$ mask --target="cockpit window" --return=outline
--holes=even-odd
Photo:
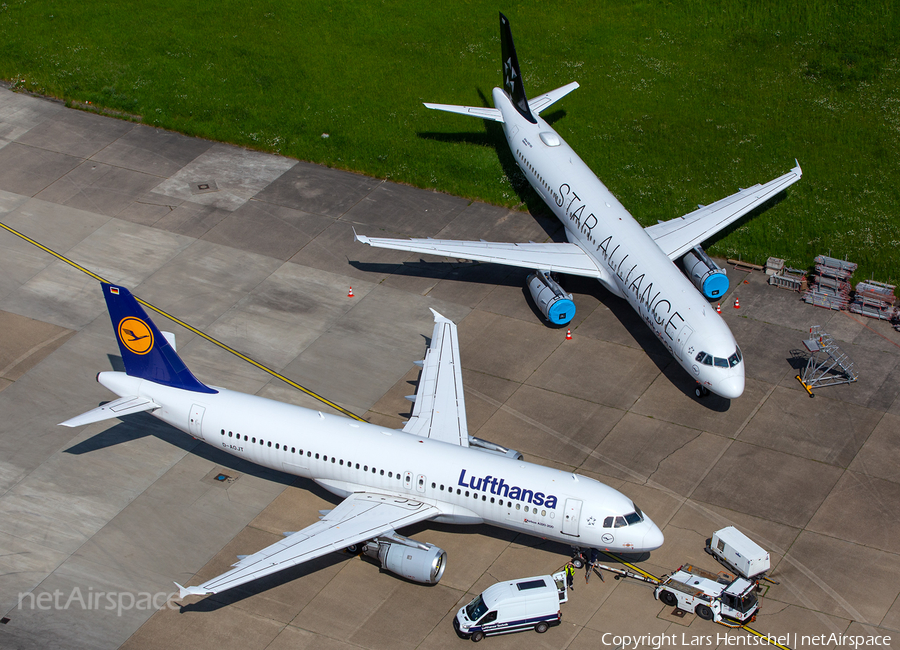
[[[734,367],[740,363],[742,359],[742,353],[738,347],[733,355],[730,356],[728,360],[731,367]]]
[[[697,361],[705,365],[711,366],[713,362],[713,358],[705,352],[701,351],[696,357],[696,361]]]
[[[635,504],[634,506],[635,510],[640,518],[642,522],[644,518],[644,516],[641,510]]]
[[[615,528],[623,527],[627,526],[627,523],[624,517],[618,515],[615,519]]]
[[[610,516],[604,519],[603,526],[605,528],[612,528],[613,526],[614,517]]]
[[[723,358],[715,357],[714,360],[714,364],[717,368],[718,367],[728,368],[729,366],[728,360]]]
[[[635,512],[625,514],[625,518],[628,525],[633,525],[641,522],[641,517]]]

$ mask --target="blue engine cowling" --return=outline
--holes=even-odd
[[[566,293],[547,271],[538,271],[527,276],[527,286],[536,305],[543,315],[552,323],[561,325],[569,323],[573,319],[576,310],[571,294]]]
[[[687,275],[702,294],[709,300],[719,300],[728,292],[729,282],[725,270],[717,266],[713,260],[698,246],[683,256],[682,263]]]

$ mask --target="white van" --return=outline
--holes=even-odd
[[[453,620],[454,629],[459,637],[477,642],[489,635],[505,634],[533,629],[539,633],[546,632],[549,627],[559,625],[561,618],[560,604],[567,601],[565,574],[561,572],[553,575],[538,576],[498,583],[487,589],[459,611]]]

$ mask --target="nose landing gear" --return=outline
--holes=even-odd
[[[695,394],[697,398],[702,398],[708,396],[710,393],[709,389],[702,385],[698,383],[697,384],[694,390]]]

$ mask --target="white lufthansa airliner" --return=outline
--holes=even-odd
[[[341,549],[356,549],[379,561],[382,567],[411,580],[431,584],[439,582],[446,565],[446,553],[436,546],[397,535],[396,530],[426,520],[459,524],[485,523],[579,547],[630,553],[652,551],[663,544],[663,533],[628,497],[594,479],[525,462],[520,453],[468,436],[456,325],[436,312],[432,339],[423,361],[412,417],[400,431],[204,384],[190,372],[175,351],[173,335],[160,332],[127,288],[103,283],[103,291],[125,366],[125,372],[100,372],[96,379],[120,398],[61,424],[73,427],[144,411],[189,434],[233,455],[273,469],[308,478],[344,500],[332,510],[322,513],[319,521],[251,555],[241,556],[231,570],[198,586],[179,587],[181,596],[213,594]]]
[[[703,242],[801,178],[800,166],[763,185],[756,185],[676,219],[642,228],[572,149],[538,114],[579,86],[577,81],[527,101],[508,22],[500,13],[504,88],[493,88],[494,108],[430,104],[424,106],[500,122],[516,162],[535,190],[564,225],[568,243],[504,243],[423,239],[386,239],[356,235],[357,240],[373,246],[537,269],[527,280],[536,305],[552,323],[569,323],[576,309],[570,298],[553,279],[551,271],[596,278],[612,293],[627,301],[684,369],[696,380],[698,397],[712,391],[728,399],[740,397],[745,384],[742,354],[728,327],[695,286],[710,299],[721,298],[729,288],[726,276],[699,247]],[[681,258],[692,280],[688,280],[673,263]]]

